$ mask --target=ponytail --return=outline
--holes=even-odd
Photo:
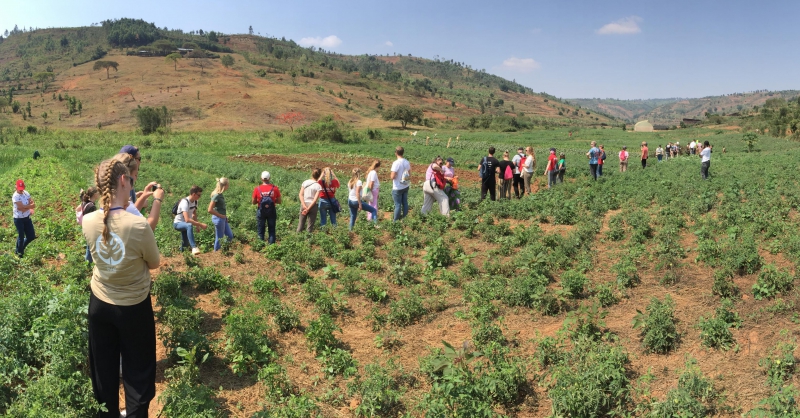
[[[354,168],[352,171],[352,175],[348,183],[348,187],[352,189],[353,188],[354,188],[358,181],[361,171],[359,168]]]
[[[91,197],[98,193],[98,188],[93,186],[85,190],[81,188],[80,195],[80,200],[82,204],[85,204],[90,202],[91,201]]]
[[[216,180],[216,185],[214,190],[211,194],[220,194],[222,193],[224,188],[229,185],[229,181],[226,177],[222,177],[217,179]]]

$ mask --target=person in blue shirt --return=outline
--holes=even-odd
[[[592,140],[590,150],[586,154],[589,160],[590,173],[594,180],[597,180],[598,174],[598,161],[601,154],[600,150],[596,146],[596,142]]]

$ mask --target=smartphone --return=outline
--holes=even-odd
[[[155,192],[158,188],[158,186],[157,185],[153,185],[151,189],[152,189],[152,192]]]

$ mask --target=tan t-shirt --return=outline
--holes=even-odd
[[[86,215],[83,220],[83,234],[87,241],[95,265],[91,282],[91,290],[98,299],[110,304],[122,306],[130,306],[142,302],[149,295],[151,283],[148,262],[157,265],[160,261],[160,256],[153,232],[145,218],[136,216],[122,210],[109,216],[108,223],[111,236],[108,243],[103,243],[102,237],[103,223],[103,211],[97,211]]]

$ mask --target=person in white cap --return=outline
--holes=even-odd
[[[261,173],[262,184],[256,187],[253,192],[252,199],[252,204],[257,205],[256,217],[257,219],[257,232],[259,237],[263,242],[265,233],[265,223],[268,229],[268,243],[271,244],[275,243],[276,237],[276,230],[277,212],[275,204],[281,204],[281,198],[280,189],[271,183],[271,175],[267,170]]]

